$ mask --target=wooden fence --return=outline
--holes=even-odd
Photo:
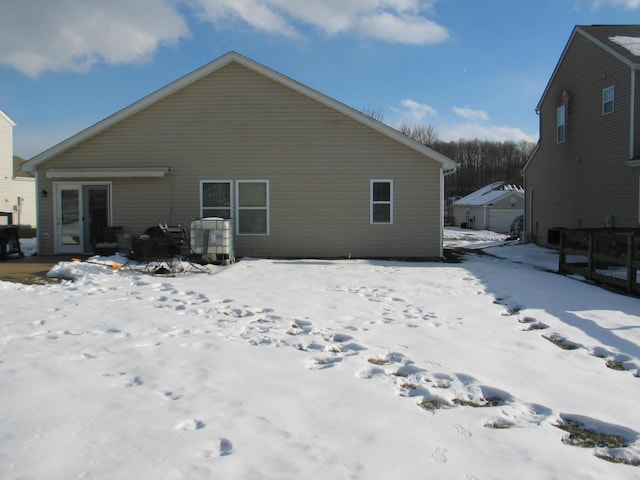
[[[638,282],[638,270],[640,266],[640,228],[595,228],[593,229],[560,229],[560,241],[559,272],[564,273],[577,274],[601,283],[624,289],[629,292],[640,293],[640,286]]]

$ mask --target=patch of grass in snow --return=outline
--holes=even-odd
[[[555,334],[547,335],[543,334],[542,337],[549,341],[558,347],[564,350],[574,350],[580,347],[576,344],[567,340],[567,339],[561,336]]]
[[[416,384],[407,382],[401,384],[400,387],[407,390],[415,390],[418,388]]]
[[[439,400],[431,399],[433,400],[427,400],[425,399],[418,403],[417,405],[422,408],[428,411],[433,411],[447,407],[445,403]]]
[[[526,316],[526,317],[519,318],[518,321],[520,323],[526,324],[530,324],[536,322],[536,320],[535,318]]]
[[[604,450],[600,450],[593,453],[596,457],[601,459],[612,463],[623,464],[638,467],[640,467],[640,459],[630,459],[613,455],[608,451]]]
[[[627,442],[621,436],[599,432],[588,428],[579,422],[571,420],[566,420],[562,423],[552,424],[556,427],[569,433],[562,438],[562,443],[582,448],[620,448],[628,446]]]
[[[475,408],[492,407],[504,405],[505,401],[501,398],[496,396],[497,397],[482,398],[478,400],[468,400],[457,398],[453,399],[453,403],[458,406],[467,406]]]
[[[369,358],[367,361],[372,364],[375,365],[381,366],[382,365],[387,365],[391,363],[389,360],[382,358]]]
[[[23,276],[11,276],[7,277],[3,276],[0,276],[0,281],[4,281],[23,284],[26,285],[43,285],[55,283],[59,283],[63,280],[59,278],[52,278],[44,276],[36,275],[25,275]]]
[[[502,316],[513,316],[519,314],[522,309],[522,307],[520,306],[515,306],[508,308],[507,311],[502,313]]]
[[[508,429],[512,427],[512,425],[501,420],[495,419],[494,420],[488,421],[484,424],[485,429],[486,428],[497,429]]]
[[[549,326],[541,322],[533,322],[535,323],[530,323],[521,329],[524,331],[526,331],[543,330],[549,328]]]
[[[393,372],[392,375],[397,377],[401,377],[405,378],[409,376],[407,373],[403,372],[398,370],[398,371]]]
[[[621,371],[626,371],[624,364],[620,361],[612,359],[608,359],[606,362],[606,366],[611,369]]]

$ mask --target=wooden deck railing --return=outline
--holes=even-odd
[[[623,229],[619,228],[597,228],[593,229],[560,229],[560,241],[559,272],[564,273],[580,274],[588,279],[624,289],[630,292],[640,293],[640,286],[638,282],[638,270],[640,266],[640,229],[636,228]]]

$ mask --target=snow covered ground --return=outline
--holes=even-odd
[[[446,242],[486,251],[466,254],[462,263],[406,263],[393,261],[245,259],[228,267],[210,267],[211,272],[162,277],[109,266],[122,258],[94,258],[90,262],[58,264],[49,274],[74,279],[47,285],[24,285],[0,281],[0,479],[464,479],[638,479],[640,468],[599,458],[640,462],[640,301],[544,270],[556,268],[557,254],[531,245],[519,245],[493,233],[447,230]],[[583,426],[595,433],[612,435],[621,442],[618,448],[593,445],[582,449],[562,440],[569,434],[556,426]]]

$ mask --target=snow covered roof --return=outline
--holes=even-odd
[[[640,37],[619,36],[615,36],[608,39],[617,44],[622,46],[631,52],[632,55],[636,56],[640,56]]]
[[[454,205],[481,206],[488,205],[507,195],[508,195],[514,192],[524,196],[524,190],[521,186],[508,184],[502,181],[498,181],[484,187],[454,202]]]

